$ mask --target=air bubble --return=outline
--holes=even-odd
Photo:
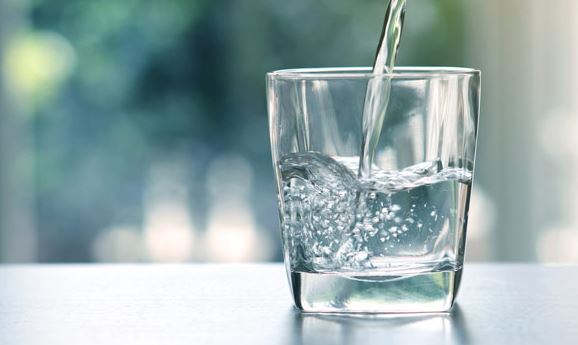
[[[362,252],[357,253],[354,257],[355,260],[359,262],[359,261],[363,261],[367,259],[368,257],[368,253],[364,251],[360,251]]]
[[[289,154],[281,158],[282,196],[282,227],[284,237],[289,239],[287,246],[292,261],[309,269],[317,269],[331,272],[336,269],[359,270],[378,265],[370,259],[375,255],[379,257],[396,253],[400,244],[411,253],[422,247],[430,250],[442,226],[441,221],[453,216],[459,222],[464,222],[455,206],[445,204],[446,197],[440,194],[449,192],[445,185],[433,186],[437,183],[457,178],[448,176],[446,171],[428,170],[428,175],[419,175],[424,172],[423,164],[398,171],[384,171],[376,167],[370,179],[360,181],[354,172],[360,164],[354,157],[329,157],[316,152]],[[459,172],[454,175],[463,181],[469,181],[468,172]]]

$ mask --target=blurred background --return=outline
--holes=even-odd
[[[0,0],[0,262],[113,262],[266,261],[281,260],[279,228],[269,145],[265,96],[265,73],[274,69],[321,66],[366,66],[372,63],[387,0]],[[467,256],[469,260],[567,262],[578,262],[578,130],[578,0],[409,0],[398,65],[466,66],[482,69],[483,97],[475,187],[471,207]]]

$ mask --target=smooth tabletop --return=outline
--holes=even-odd
[[[457,304],[451,314],[376,317],[372,316],[336,316],[299,314],[293,307],[283,265],[277,264],[232,265],[196,264],[173,265],[56,265],[0,266],[0,344],[108,344],[252,344],[429,344],[578,344],[578,267],[498,264],[466,264]]]

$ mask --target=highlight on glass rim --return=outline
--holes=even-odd
[[[0,0],[0,311],[0,344],[99,343],[132,343],[211,344],[230,343],[345,344],[385,342],[447,344],[576,342],[578,277],[577,155],[578,101],[578,2],[571,0],[249,0],[97,0]]]

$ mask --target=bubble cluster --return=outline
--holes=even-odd
[[[466,173],[441,169],[439,162],[427,162],[396,172],[386,172],[377,170],[371,180],[358,180],[354,171],[351,158],[341,161],[316,153],[287,154],[281,161],[282,193],[280,198],[284,244],[295,269],[314,271],[356,270],[374,268],[376,259],[403,254],[423,248],[433,248],[442,229],[458,218],[455,205],[448,204],[449,193],[453,193],[458,182],[468,181]]]

